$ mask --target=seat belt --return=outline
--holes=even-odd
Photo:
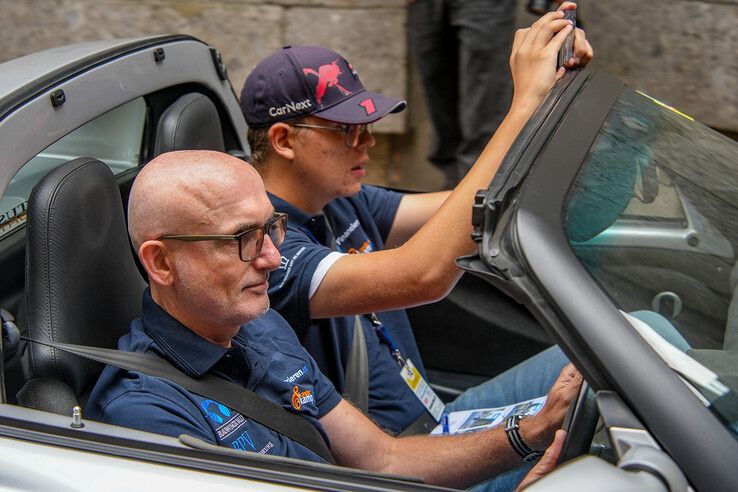
[[[293,440],[309,449],[331,464],[337,464],[322,434],[303,417],[289,412],[279,405],[264,398],[244,387],[208,374],[196,379],[185,374],[163,359],[153,354],[146,354],[96,347],[60,343],[44,342],[28,339],[29,342],[38,343],[102,363],[164,379],[177,384],[191,392],[217,401],[253,420]]]
[[[360,316],[356,315],[354,325],[351,350],[345,368],[343,394],[349,400],[368,417],[369,388],[368,359],[367,347]],[[335,235],[327,217],[324,212],[323,219],[327,232],[325,240],[331,250],[338,251]],[[308,228],[307,235],[318,244],[322,244]]]
[[[349,355],[345,371],[344,384],[344,395],[349,400],[366,415],[368,415],[368,357],[365,338],[360,316],[355,316],[354,330],[351,351]]]

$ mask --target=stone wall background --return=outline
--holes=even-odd
[[[238,93],[249,70],[262,58],[285,44],[321,44],[342,53],[357,68],[365,85],[373,90],[409,99],[409,109],[384,120],[377,126],[378,140],[372,154],[370,181],[403,188],[436,189],[441,185],[441,175],[424,160],[431,135],[420,87],[408,49],[406,33],[406,0],[212,0],[0,0],[0,62],[40,50],[74,42],[167,33],[189,33],[220,49],[228,66],[231,80]],[[596,52],[595,67],[602,68],[705,123],[728,133],[738,134],[738,0],[579,0],[579,11]],[[525,12],[526,0],[518,0],[518,24],[527,25],[534,19]]]

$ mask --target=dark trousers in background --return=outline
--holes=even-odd
[[[512,94],[512,84],[509,67],[509,59],[515,27],[515,2],[511,0],[416,0],[409,5],[410,47],[420,74],[435,136],[428,160],[445,172],[448,187],[455,185],[472,166],[509,108]]]

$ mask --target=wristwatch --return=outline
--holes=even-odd
[[[542,456],[544,452],[534,450],[527,445],[522,438],[519,431],[519,423],[521,419],[520,415],[516,414],[509,417],[505,423],[505,432],[512,448],[522,457],[524,462],[528,462],[536,460]]]

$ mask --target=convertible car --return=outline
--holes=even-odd
[[[738,272],[734,269],[738,239],[738,145],[683,114],[603,73],[587,69],[566,74],[525,127],[489,188],[478,193],[473,215],[477,254],[457,260],[468,273],[444,302],[413,309],[410,314],[431,382],[445,399],[503,370],[552,343],[558,343],[587,379],[567,419],[568,437],[561,465],[530,490],[730,490],[738,487],[738,301],[733,301]],[[9,490],[156,490],[203,486],[214,490],[303,488],[321,490],[436,490],[411,477],[391,476],[219,448],[185,435],[177,439],[89,421],[74,406],[84,403],[102,365],[46,345],[59,342],[112,348],[138,312],[144,283],[125,235],[123,211],[131,183],[142,166],[160,152],[178,149],[214,149],[248,159],[245,124],[218,50],[186,35],[72,44],[0,64],[0,303],[2,322],[0,397],[0,486]],[[77,175],[75,171],[99,160],[112,172]],[[682,335],[669,343],[656,334],[658,324]]]

